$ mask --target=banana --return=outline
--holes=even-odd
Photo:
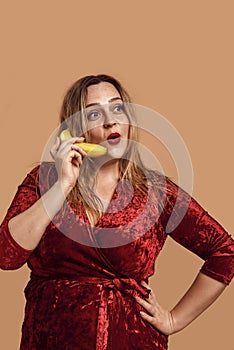
[[[107,152],[107,149],[103,146],[96,144],[84,142],[79,142],[81,143],[75,143],[84,150],[87,154],[87,156],[92,157],[97,157],[103,155]],[[61,142],[62,142],[71,138],[72,138],[72,135],[71,135],[69,130],[67,129],[66,129],[61,132],[60,137]]]

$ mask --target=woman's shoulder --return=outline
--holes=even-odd
[[[178,186],[173,178],[166,175],[156,170],[151,170],[147,172],[146,179],[147,181],[149,186],[161,191],[161,192],[169,195],[172,194],[176,194],[178,191],[180,187]]]
[[[183,186],[177,184],[175,180],[171,177],[165,175],[156,171],[152,171],[150,177],[149,186],[156,195],[162,206],[163,202],[163,206],[170,209],[174,207],[175,203],[179,205],[185,205],[183,204],[189,205],[191,201],[195,201],[193,198],[191,193],[183,188]]]
[[[40,190],[40,192],[43,192],[49,189],[57,179],[57,173],[56,169],[55,164],[54,162],[41,162],[33,167],[24,180],[23,183],[31,184],[35,184]]]
[[[42,162],[35,165],[34,166],[27,174],[27,176],[35,179],[36,178],[39,176],[44,176],[49,174],[50,173],[56,173],[55,163],[53,162]]]

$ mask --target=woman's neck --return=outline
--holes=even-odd
[[[119,161],[117,160],[112,160],[107,162],[98,169],[96,177],[96,184],[101,183],[112,182],[117,182],[119,179]]]
[[[103,200],[109,202],[112,196],[119,179],[119,161],[117,160],[111,160],[103,165],[98,171],[96,177],[96,191],[98,195]]]

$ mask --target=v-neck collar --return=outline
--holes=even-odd
[[[87,224],[93,229],[100,227],[105,217],[112,214],[112,212],[111,208],[113,203],[118,197],[119,187],[121,180],[117,183],[117,184],[113,192],[111,199],[108,204],[105,211],[103,212],[101,216],[94,225],[92,224],[91,223],[86,210],[85,209],[83,205],[82,204],[83,213],[83,217],[86,224]]]

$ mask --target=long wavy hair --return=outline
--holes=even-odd
[[[116,89],[120,95],[122,100],[128,107],[126,111],[129,121],[129,139],[135,142],[129,142],[124,155],[119,161],[119,176],[121,180],[127,179],[133,187],[143,193],[147,193],[147,180],[150,178],[159,189],[162,175],[156,171],[152,172],[144,166],[137,148],[137,143],[139,139],[139,132],[134,112],[131,108],[131,100],[129,95],[117,79],[105,74],[99,75],[92,75],[86,76],[78,80],[69,88],[64,97],[60,112],[60,125],[59,133],[63,129],[68,128],[73,136],[87,136],[87,119],[85,114],[87,95],[87,90],[89,86],[105,82],[112,84]],[[96,222],[103,213],[103,208],[102,203],[95,191],[95,176],[89,176],[89,174],[95,174],[95,161],[90,157],[85,157],[81,167],[78,181],[67,198],[75,205],[82,202],[86,211]]]

